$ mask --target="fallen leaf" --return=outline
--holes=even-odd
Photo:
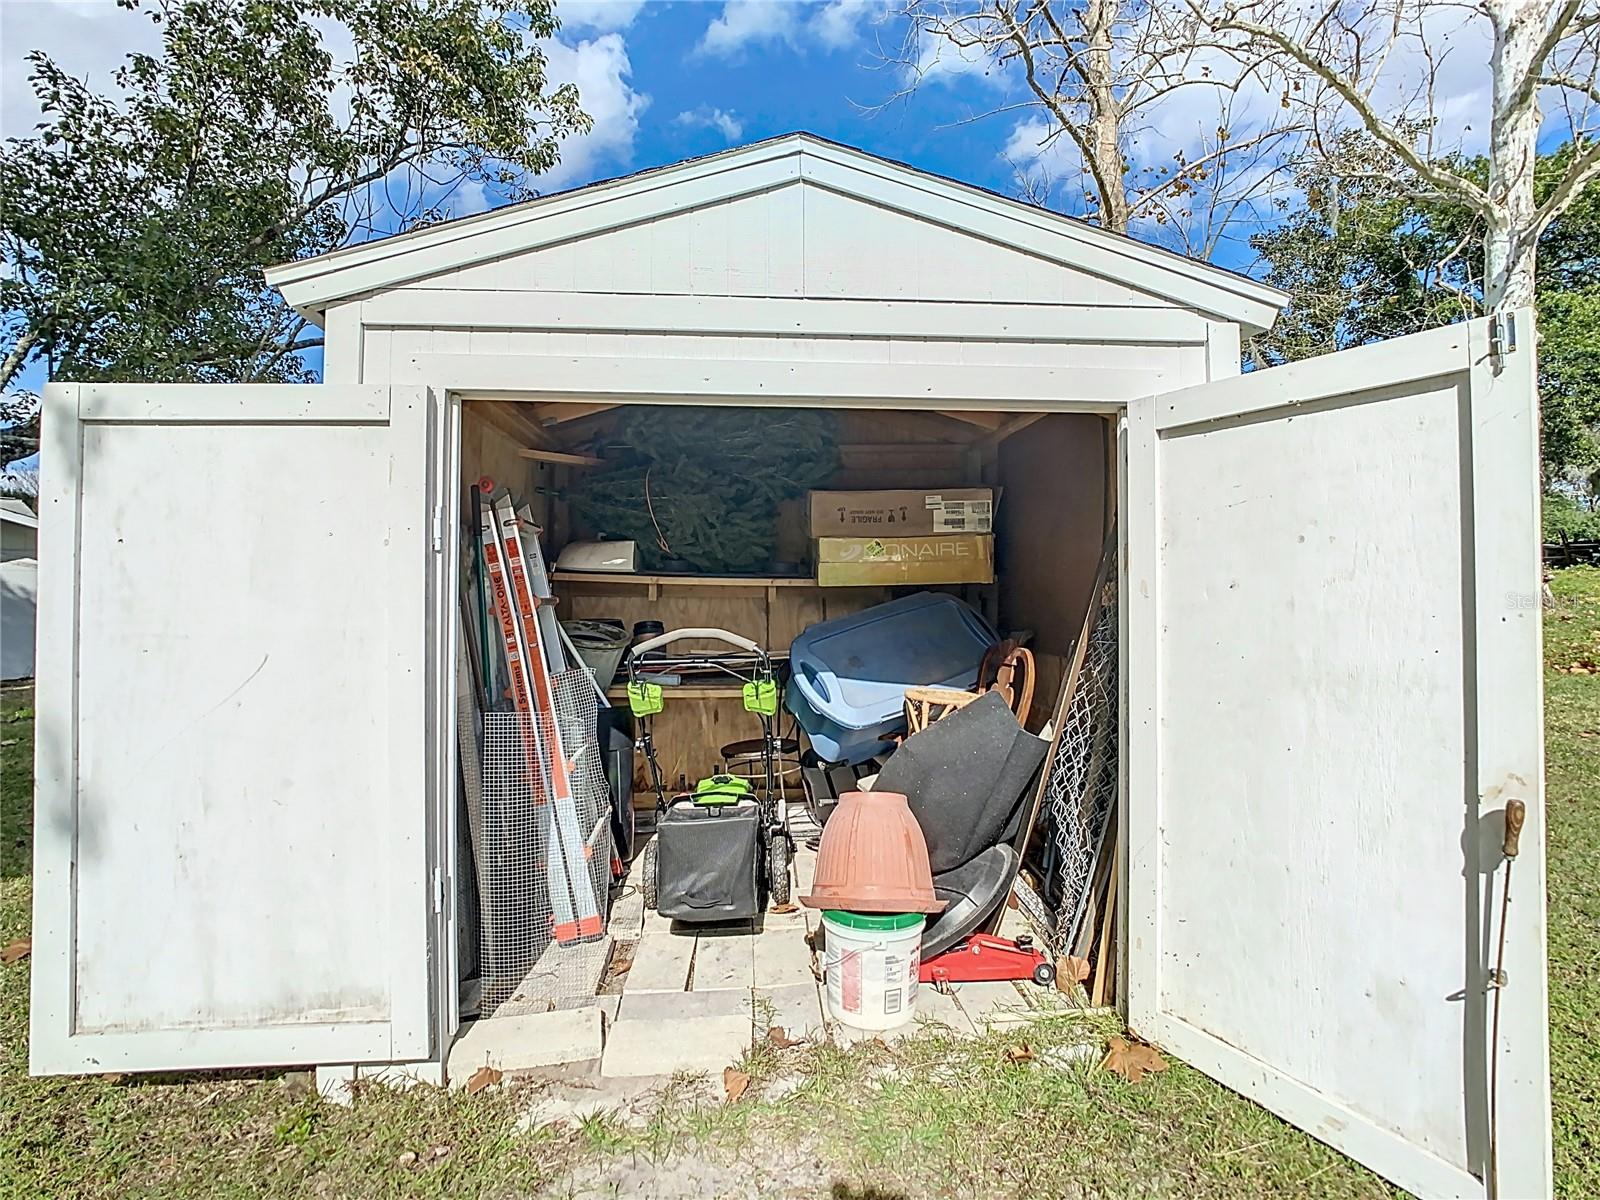
[[[770,1026],[767,1032],[767,1042],[773,1047],[780,1050],[786,1049],[803,1044],[803,1039],[795,1039],[788,1036],[786,1030],[779,1026]]]
[[[1059,991],[1068,992],[1073,984],[1085,981],[1091,973],[1091,963],[1086,957],[1068,956],[1056,961],[1056,982]]]
[[[789,914],[798,911],[798,906],[791,902],[774,906],[771,911],[775,914]]]
[[[124,1077],[122,1073],[114,1072],[103,1073],[101,1077],[104,1082],[114,1085],[121,1082]]]
[[[723,1077],[727,1103],[736,1103],[746,1091],[751,1081],[751,1076],[732,1067],[724,1068]]]
[[[637,943],[619,943],[614,951],[605,975],[606,982],[613,983],[624,978],[631,969],[635,958]]]
[[[428,1153],[428,1157],[429,1161],[440,1161],[449,1156],[453,1149],[447,1145],[436,1145]]]
[[[395,1161],[397,1166],[405,1168],[411,1167],[416,1163],[418,1156],[415,1151],[408,1151],[399,1155]]]
[[[483,1065],[469,1079],[465,1086],[466,1093],[472,1095],[498,1083],[503,1079],[503,1072],[488,1065]]]
[[[0,952],[0,962],[9,965],[29,956],[31,952],[31,938],[19,938],[6,945]]]
[[[1005,1059],[1009,1062],[1015,1064],[1030,1062],[1037,1057],[1031,1046],[1025,1042],[1006,1048],[1004,1055]]]
[[[1101,1069],[1108,1069],[1122,1076],[1130,1082],[1138,1083],[1146,1073],[1157,1073],[1167,1069],[1168,1064],[1158,1051],[1152,1047],[1141,1043],[1131,1043],[1120,1037],[1113,1037],[1110,1041],[1108,1051],[1101,1064]]]

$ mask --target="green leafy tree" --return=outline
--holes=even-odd
[[[1354,177],[1309,172],[1299,179],[1305,202],[1278,225],[1251,238],[1266,267],[1261,278],[1290,292],[1291,303],[1273,329],[1253,340],[1247,351],[1256,365],[1271,365],[1451,323],[1483,313],[1485,222],[1470,207],[1444,197],[1426,198],[1408,181],[1376,172]],[[1545,482],[1587,477],[1600,469],[1600,183],[1590,183],[1544,231],[1538,243],[1535,282]],[[1534,191],[1541,203],[1587,147],[1570,143],[1537,160]],[[1466,179],[1487,179],[1488,163],[1480,158],[1447,162],[1446,168]],[[1339,152],[1346,163],[1365,152],[1358,134]]]
[[[0,386],[7,386],[28,363],[43,358],[53,375],[81,380],[294,381],[309,377],[301,353],[320,344],[318,332],[263,285],[263,266],[328,250],[447,213],[456,189],[482,187],[513,200],[529,193],[533,178],[557,163],[561,139],[589,127],[573,86],[549,87],[540,41],[558,28],[550,0],[118,0],[162,27],[162,53],[128,55],[113,95],[95,94],[39,51],[27,56],[42,118],[32,137],[9,140],[0,152],[0,257],[5,267],[0,283]],[[355,48],[349,62],[336,61],[319,30],[342,25]]]
[[[36,395],[24,393],[8,399],[9,403],[0,406],[0,469],[16,460],[31,456],[39,447],[40,421]]]

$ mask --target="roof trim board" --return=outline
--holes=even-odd
[[[39,523],[37,515],[20,500],[13,501],[10,497],[0,500],[0,521],[25,527],[37,529]]]
[[[662,332],[717,335],[914,338],[1003,342],[1094,342],[1143,345],[1205,345],[1216,323],[1184,310],[1160,307],[1081,306],[950,301],[830,299],[823,302],[794,297],[633,294],[625,295],[562,291],[495,292],[431,289],[398,289],[360,302],[361,325],[379,328],[478,328],[580,332]]]
[[[1256,328],[1268,327],[1286,300],[1284,293],[1239,275],[1063,216],[807,134],[791,134],[746,146],[269,268],[266,277],[296,309],[317,320],[329,305],[472,265],[630,226],[653,218],[797,184],[814,186],[1116,281],[1214,317]]]

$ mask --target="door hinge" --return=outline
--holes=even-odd
[[[443,518],[442,505],[436,505],[433,510],[432,519],[432,548],[434,552],[441,552],[443,548]]]
[[[444,913],[445,896],[446,892],[445,885],[445,876],[441,867],[435,867],[433,871],[433,910],[436,915]]]
[[[1490,319],[1489,336],[1490,355],[1498,360],[1517,351],[1517,339],[1516,316],[1514,312],[1493,314]]]

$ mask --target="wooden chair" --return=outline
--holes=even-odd
[[[1020,723],[1026,724],[1035,693],[1036,677],[1035,659],[1031,652],[1013,639],[1007,639],[990,648],[982,661],[977,682],[977,692],[998,691]]]
[[[981,693],[940,687],[912,687],[905,690],[904,707],[907,723],[907,736],[913,735],[939,719],[980,698]]]

